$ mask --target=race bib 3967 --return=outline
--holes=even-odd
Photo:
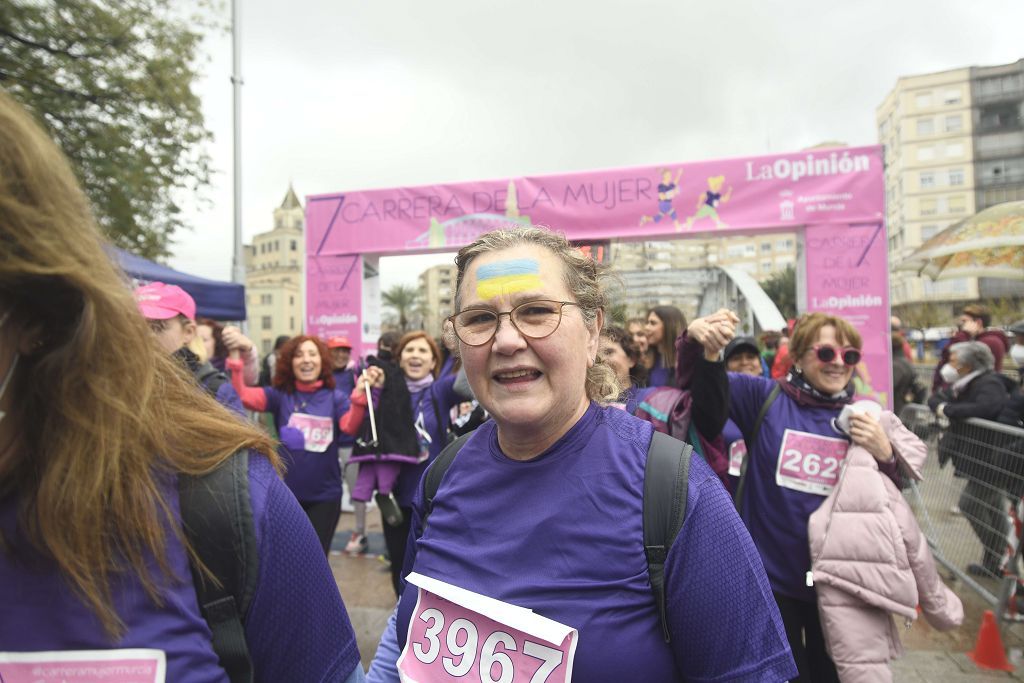
[[[405,579],[419,588],[419,597],[410,621],[406,645],[398,661],[398,667],[403,683],[429,683],[452,680],[468,683],[568,683],[571,679],[578,634],[575,629],[538,615],[530,610],[507,603],[416,573],[412,573]]]

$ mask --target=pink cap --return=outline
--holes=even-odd
[[[192,297],[178,286],[166,284],[161,282],[155,282],[136,288],[134,294],[136,301],[143,316],[148,319],[155,320],[164,320],[173,318],[181,314],[192,320],[196,318],[196,305]]]
[[[329,338],[327,345],[328,349],[340,348],[346,348],[351,349],[352,345],[346,337],[337,336]]]

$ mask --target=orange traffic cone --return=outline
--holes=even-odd
[[[1014,668],[1007,659],[1004,648],[992,610],[986,610],[983,615],[983,620],[980,627],[975,649],[966,655],[980,668],[1013,672]]]

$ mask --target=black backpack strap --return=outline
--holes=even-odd
[[[257,585],[259,563],[250,496],[248,470],[248,451],[242,449],[208,474],[196,477],[179,475],[179,495],[182,523],[186,538],[199,559],[218,581],[213,581],[196,567],[192,566],[192,576],[201,611],[211,630],[213,648],[232,683],[253,682],[253,667],[245,637],[244,622]]]
[[[446,443],[450,443],[454,441],[454,437],[450,429],[450,428],[442,430],[443,423],[441,418],[441,414],[434,396],[431,391],[430,400],[435,417],[435,421],[439,432],[444,435]]]
[[[747,448],[743,458],[739,480],[733,498],[737,511],[741,511],[742,503],[742,496],[745,486],[751,449],[753,448],[758,438],[761,426],[768,410],[781,392],[781,386],[777,381],[768,396],[761,406],[750,434],[744,436]]]
[[[197,380],[207,391],[211,396],[216,397],[218,391],[221,386],[229,381],[228,376],[208,362],[205,362],[196,369],[195,376]]]
[[[422,479],[424,507],[420,526],[425,529],[427,520],[432,510],[433,501],[444,475],[461,448],[473,433],[471,432],[459,437],[447,445],[430,465]]]
[[[650,444],[645,469],[643,511],[643,533],[650,580],[658,609],[665,643],[670,642],[667,614],[664,567],[670,547],[681,529],[685,518],[688,490],[688,471],[693,447],[655,430]]]

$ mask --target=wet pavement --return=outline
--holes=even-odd
[[[351,556],[342,552],[354,528],[354,515],[343,511],[335,536],[329,561],[354,628],[364,668],[368,667],[388,617],[393,610],[396,599],[391,584],[389,565],[382,559],[385,549],[380,517],[377,509],[369,509],[367,523],[368,551],[365,555]]]
[[[892,664],[894,681],[941,683],[981,683],[995,679],[1024,680],[1024,623],[1009,624],[1004,627],[1002,637],[1010,658],[1017,668],[1014,673],[980,670],[965,654],[974,648],[983,613],[989,606],[974,593],[959,582],[949,580],[948,572],[942,570],[943,579],[965,602],[965,622],[960,629],[945,634],[936,631],[920,618],[907,630],[900,630],[906,655]],[[385,623],[395,603],[388,566],[377,557],[385,551],[379,514],[374,508],[368,511],[369,552],[364,556],[353,557],[341,552],[348,540],[353,527],[353,514],[342,513],[333,545],[330,562],[355,630],[364,667],[368,666]]]

